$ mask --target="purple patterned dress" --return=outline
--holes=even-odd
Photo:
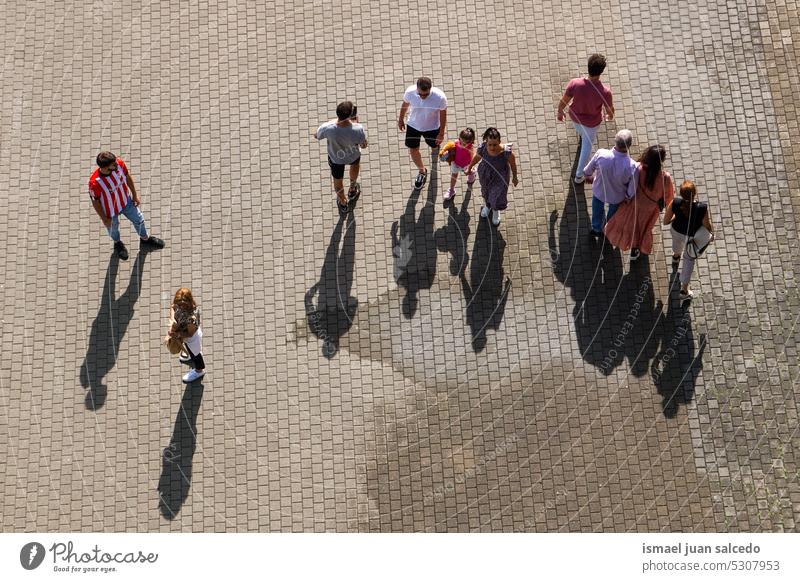
[[[510,166],[508,159],[511,153],[511,149],[508,145],[496,156],[492,156],[488,153],[486,143],[482,143],[476,152],[482,159],[477,169],[483,197],[488,207],[493,210],[506,210],[508,202],[508,192],[510,180]]]

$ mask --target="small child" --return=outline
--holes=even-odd
[[[507,208],[508,200],[509,177],[515,188],[518,184],[517,167],[515,157],[512,151],[512,144],[502,144],[499,130],[490,126],[483,134],[483,142],[478,149],[466,171],[468,173],[472,172],[474,167],[479,164],[478,175],[485,204],[480,213],[481,218],[488,218],[492,212],[492,224],[496,226],[500,224],[500,213]]]
[[[455,187],[459,174],[466,171],[472,161],[474,152],[475,130],[468,127],[460,132],[458,139],[449,141],[442,149],[440,155],[440,159],[449,163],[451,168],[451,177],[450,186],[444,197],[445,202],[451,200],[455,194]],[[467,180],[469,185],[474,183],[476,176],[474,172],[469,172]]]

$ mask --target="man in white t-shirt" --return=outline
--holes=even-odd
[[[447,99],[444,93],[440,89],[433,87],[431,79],[427,77],[419,77],[415,85],[409,87],[405,92],[399,114],[398,125],[399,129],[406,132],[405,144],[409,151],[411,158],[418,170],[418,174],[415,180],[415,189],[421,189],[427,180],[427,171],[419,150],[421,139],[425,139],[426,144],[432,148],[438,148],[444,139],[447,116]]]

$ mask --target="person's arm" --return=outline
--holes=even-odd
[[[715,238],[714,231],[710,216],[708,209],[707,208],[703,220],[703,226],[710,232],[712,236],[712,240]]]
[[[568,106],[572,99],[569,95],[565,92],[560,101],[558,105],[557,113],[557,117],[558,121],[564,121],[565,117],[564,110]]]
[[[92,204],[96,212],[103,222],[104,226],[109,227],[111,223],[111,219],[107,216],[103,210],[101,202],[97,199],[92,198]]]
[[[583,171],[584,176],[588,177],[592,177],[595,171],[597,163],[598,155],[597,152],[585,167]]]
[[[437,146],[441,144],[444,138],[447,120],[447,108],[439,110],[440,129],[435,142]]]
[[[368,146],[368,141],[366,135],[366,131],[362,129],[363,136],[363,140],[359,145],[362,149],[366,149]]]
[[[627,186],[626,200],[631,200],[635,197],[639,176],[639,169],[635,168],[632,173]]]
[[[482,158],[479,154],[475,153],[475,154],[469,166],[466,171],[467,175],[468,174],[472,172],[474,167],[479,164]]]
[[[135,187],[134,181],[130,173],[126,173],[126,178],[127,184],[131,191],[134,204],[138,207],[141,201]]]
[[[398,127],[401,132],[404,132],[406,129],[405,119],[410,105],[410,103],[404,100],[401,106],[398,118]]]
[[[512,173],[512,184],[516,187],[519,183],[515,156],[512,151],[509,155],[508,160]]]
[[[674,216],[672,204],[671,204],[667,206],[666,207],[663,222],[664,225],[669,225],[672,221],[674,218]]]
[[[603,106],[606,113],[606,120],[609,121],[613,120],[615,111],[613,104],[613,99],[612,95],[610,91],[608,91],[608,99],[604,101],[604,105]]]

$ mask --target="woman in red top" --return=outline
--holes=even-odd
[[[670,205],[674,196],[674,185],[670,174],[663,169],[663,164],[666,159],[666,151],[663,146],[653,145],[644,151],[638,161],[634,177],[637,181],[636,196],[631,200],[623,203],[605,227],[605,236],[612,245],[623,250],[631,250],[630,260],[635,261],[643,253],[648,255],[652,253],[653,237],[653,227],[658,219],[661,209]]]

